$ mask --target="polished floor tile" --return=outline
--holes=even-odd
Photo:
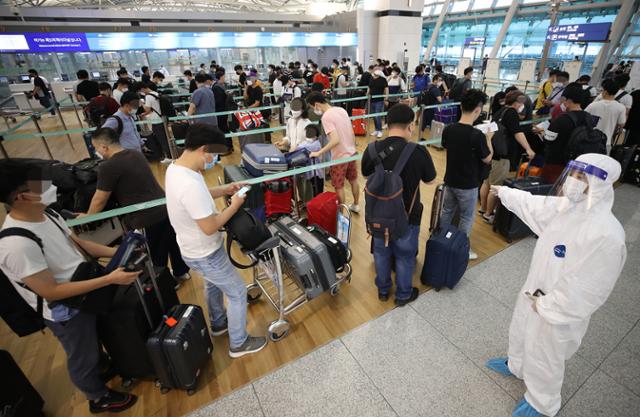
[[[375,417],[396,417],[396,413],[391,408],[356,361],[350,354],[340,340],[336,340],[287,365],[254,383],[255,390],[266,417],[310,417],[314,416]]]
[[[488,416],[508,415],[516,402],[499,387],[432,326],[409,307],[396,309],[380,318],[366,324],[342,338],[347,347],[395,410],[400,417]]]
[[[243,417],[264,417],[259,403],[251,383],[210,404],[188,415],[188,417],[230,417],[234,416]]]

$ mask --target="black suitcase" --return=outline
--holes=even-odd
[[[172,388],[187,390],[188,395],[195,393],[198,378],[203,368],[210,359],[213,351],[213,347],[202,308],[196,305],[180,304],[169,310],[167,317],[150,336],[147,341],[147,348],[163,393]]]
[[[1,372],[0,385],[0,416],[15,417],[33,417],[44,416],[43,412],[44,400],[31,384],[10,354],[10,353],[4,350],[0,350],[0,368]]]
[[[318,225],[308,226],[308,230],[322,242],[327,248],[332,262],[336,272],[343,272],[345,265],[348,261],[348,253],[346,248],[342,242]]]
[[[108,313],[98,317],[98,336],[110,357],[115,370],[122,378],[125,386],[130,384],[134,379],[155,377],[155,371],[146,347],[147,338],[162,320],[163,309],[155,291],[153,287],[153,282],[148,272],[144,272],[140,278],[144,304],[135,283],[130,286],[120,288],[114,299],[111,309]],[[174,287],[175,281],[168,269],[162,268],[157,275],[156,282],[164,305],[166,309],[180,304]]]
[[[236,165],[225,165],[223,169],[224,173],[224,183],[226,184],[234,182],[244,182],[253,178],[244,167]],[[264,193],[261,186],[257,184],[252,186],[247,195],[245,202],[243,206],[250,209],[261,208],[265,206],[264,197]]]
[[[515,239],[522,238],[533,234],[529,227],[513,213],[507,209],[498,202],[493,224],[493,231],[499,233],[506,238],[507,242],[510,243]],[[504,185],[513,188],[529,192],[535,195],[547,195],[553,186],[552,184],[547,184],[543,178],[539,177],[524,177],[522,178],[513,178],[505,180]]]

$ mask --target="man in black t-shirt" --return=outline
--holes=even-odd
[[[76,100],[80,102],[83,101],[89,101],[100,94],[98,83],[95,81],[89,80],[89,75],[87,71],[83,69],[78,71],[76,75],[79,81],[79,83],[75,86]]]
[[[396,305],[403,305],[416,299],[418,295],[418,289],[412,286],[412,279],[415,266],[420,226],[423,209],[420,196],[420,182],[431,183],[436,179],[436,170],[429,154],[425,147],[417,145],[400,175],[403,182],[403,198],[405,207],[409,212],[409,227],[405,236],[385,244],[385,239],[379,238],[373,238],[373,248],[376,271],[375,283],[378,288],[379,300],[387,301],[392,286],[391,275],[391,265],[394,258],[396,269]],[[387,156],[381,161],[385,170],[393,169],[408,141],[413,137],[415,114],[411,108],[401,103],[391,108],[387,116],[387,121],[389,129],[389,137],[376,143],[375,147],[379,154],[384,151]],[[364,177],[374,174],[376,163],[366,151],[361,162],[361,169]]]
[[[376,68],[368,87],[367,95],[370,96],[370,107],[369,111],[371,114],[384,112],[384,108],[388,93],[388,83],[381,68]],[[382,137],[382,116],[375,116],[374,121],[375,131],[370,135],[380,138]]]
[[[493,152],[490,140],[479,130],[473,127],[473,123],[478,117],[487,101],[487,95],[480,90],[469,89],[461,97],[461,116],[460,121],[446,126],[442,135],[442,146],[447,149],[447,162],[444,180],[445,184],[443,207],[440,222],[443,226],[451,224],[456,211],[460,216],[459,229],[470,236],[475,214],[475,208],[478,197],[478,189],[482,180],[483,165],[490,165]],[[469,259],[477,259],[477,254],[470,250]]]
[[[106,160],[99,165],[97,187],[86,215],[98,213],[103,210],[110,198],[114,199],[121,207],[157,199],[164,198],[164,191],[154,176],[144,155],[138,151],[122,148],[119,143],[117,134],[112,128],[100,128],[93,133],[92,138],[93,145],[97,153]],[[167,262],[170,256],[171,261],[172,273],[177,282],[176,288],[182,280],[189,279],[189,268],[183,260],[176,239],[175,231],[170,224],[165,204],[129,214],[124,220],[130,229],[143,229],[147,239],[153,264],[157,267],[167,267]]]
[[[525,108],[525,96],[519,89],[508,93],[505,98],[505,105],[502,109],[497,111],[494,117],[494,121],[502,125],[504,129],[507,143],[507,154],[503,155],[493,154],[489,176],[483,184],[481,190],[481,207],[480,211],[485,221],[491,224],[493,221],[493,212],[497,203],[497,199],[489,193],[490,186],[494,185],[497,186],[502,185],[507,178],[510,170],[511,165],[510,158],[514,157],[519,160],[523,149],[531,160],[535,154],[528,142],[521,125],[519,115],[523,113]]]
[[[422,92],[421,97],[421,103],[426,106],[441,104],[443,100],[442,86],[444,85],[442,74],[438,73],[433,76],[432,83],[427,86],[427,89]],[[430,126],[435,114],[435,108],[426,108],[423,113],[421,131]]]
[[[142,66],[141,69],[142,73],[141,77],[141,81],[143,84],[146,83],[151,82],[151,76],[150,71],[148,66]]]
[[[192,94],[198,87],[192,72],[189,70],[185,70],[183,74],[187,79],[189,83],[189,93]]]
[[[544,133],[545,149],[545,162],[542,175],[549,183],[553,184],[561,174],[569,160],[567,146],[571,134],[576,127],[591,123],[590,114],[582,110],[581,105],[584,98],[584,92],[581,85],[575,82],[567,85],[562,94],[565,100],[566,113],[562,114],[551,122],[548,128]],[[574,123],[568,113],[570,112],[577,120],[577,124]]]

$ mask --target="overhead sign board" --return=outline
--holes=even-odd
[[[24,52],[37,53],[48,52],[89,51],[87,39],[84,33],[36,33],[31,32],[27,33],[0,34],[0,52]]]
[[[155,32],[151,33],[137,32],[117,32],[115,33],[22,33],[0,34],[0,52],[32,52],[107,51],[170,49],[233,48],[279,47],[357,46],[357,33],[309,32]]]
[[[464,47],[467,48],[471,48],[480,47],[484,46],[485,42],[485,37],[467,37],[466,39],[465,37]]]
[[[550,41],[588,42],[603,42],[608,41],[611,23],[590,23],[588,24],[560,25],[558,26],[549,26],[547,33],[546,39]]]

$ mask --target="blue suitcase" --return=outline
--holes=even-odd
[[[431,236],[426,245],[426,253],[421,278],[421,283],[434,287],[437,291],[444,287],[453,288],[463,276],[468,264],[469,258],[470,243],[466,234],[450,224],[438,228]]]
[[[265,174],[285,171],[289,168],[285,157],[281,151],[277,149],[275,145],[261,143],[255,144],[247,144],[242,153],[242,164],[247,171],[254,177],[259,177]]]

